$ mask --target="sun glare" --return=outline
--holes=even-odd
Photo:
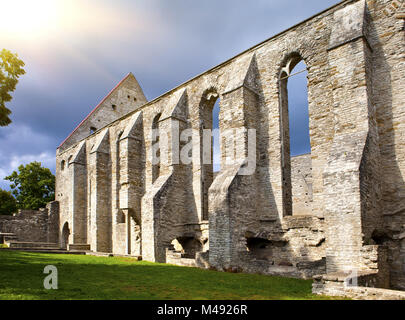
[[[9,37],[28,38],[34,38],[45,35],[52,32],[57,27],[63,12],[61,6],[62,0],[0,0],[1,13],[0,24],[0,35]]]

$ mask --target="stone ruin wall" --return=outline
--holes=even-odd
[[[58,227],[59,225],[59,207],[58,202],[52,202],[47,204],[46,208],[43,208],[39,210],[19,210],[15,215],[0,215],[0,233],[9,233],[14,234],[13,239],[14,241],[25,242],[41,242],[58,243],[59,233]]]
[[[302,155],[291,157],[291,175],[292,197],[292,201],[293,205],[292,209],[293,215],[312,215],[312,204],[313,200],[312,189],[312,163],[311,154]]]
[[[72,140],[57,150],[56,199],[60,205],[60,239],[65,234],[69,243],[90,244],[92,250],[142,256],[143,260],[165,262],[169,250],[171,258],[180,244],[183,250],[217,269],[308,277],[318,274],[333,274],[355,269],[368,273],[385,274],[391,288],[405,290],[405,147],[404,20],[398,16],[404,1],[369,0],[365,1],[345,1],[252,48],[161,96],[140,106],[81,140]],[[311,155],[289,159],[287,82],[281,79],[302,59],[306,63],[308,74],[308,90]],[[250,176],[237,175],[247,165],[242,161],[226,166],[228,130],[233,128],[256,128],[256,171]],[[210,165],[202,165],[202,128],[212,128],[210,115],[216,98],[220,98],[221,171],[214,176]],[[177,130],[193,128],[192,164],[175,164],[173,146]],[[168,143],[160,143],[161,150],[169,153],[169,160],[159,165],[152,165],[151,128],[170,131]],[[244,132],[237,140],[243,142],[234,153],[247,157],[248,135]],[[369,253],[382,251],[387,252],[370,265]],[[63,228],[68,226],[69,232],[64,234]]]

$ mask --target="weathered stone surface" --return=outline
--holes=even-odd
[[[202,267],[309,278],[317,274],[327,275],[325,279],[318,277],[313,291],[340,290],[340,279],[326,280],[329,276],[357,270],[366,284],[405,290],[405,143],[404,22],[401,16],[403,0],[347,0],[273,37],[149,102],[145,100],[135,79],[122,82],[101,105],[57,150],[56,197],[60,207],[59,242],[63,236],[72,244],[88,243],[92,250],[135,255],[150,261],[195,264]],[[287,82],[291,71],[302,60],[306,63],[308,74],[308,93],[311,154],[290,158]],[[204,129],[212,129],[212,107],[220,99],[221,172],[214,174],[212,164],[204,163]],[[183,129],[192,129],[192,163],[177,163],[176,140]],[[152,129],[168,133],[167,140],[159,139],[161,163],[154,163]],[[254,142],[255,166],[250,175],[240,175],[249,165],[249,145]],[[128,103],[128,95],[122,93],[125,88],[134,90],[138,103]],[[116,114],[111,111],[112,104],[125,106]],[[249,139],[248,129],[256,129],[255,139]],[[89,125],[94,125],[98,130],[90,136]],[[230,164],[226,160],[233,157],[238,161]],[[231,138],[239,142],[234,146]],[[73,226],[71,231],[63,226]]]
[[[8,233],[13,234],[13,240],[21,242],[48,242],[57,245],[59,237],[59,209],[58,202],[51,202],[45,208],[38,210],[19,210],[18,213],[12,216],[0,216],[0,233]]]

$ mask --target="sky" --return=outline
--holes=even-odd
[[[137,0],[0,0],[2,15],[0,22],[0,49],[5,48],[17,54],[25,63],[26,74],[21,77],[13,96],[13,100],[6,105],[12,112],[12,124],[7,127],[0,127],[0,188],[9,189],[9,183],[3,179],[20,165],[35,161],[39,161],[54,172],[56,148],[75,127],[128,72],[133,72],[149,101],[191,78],[227,60],[233,56],[339,2],[338,0],[220,0]],[[308,121],[307,116],[306,78],[304,73],[289,80],[290,108],[298,110],[297,115],[290,118],[292,124],[292,154],[309,152],[307,139]]]

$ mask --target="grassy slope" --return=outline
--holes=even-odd
[[[129,258],[47,254],[43,254],[0,250],[0,299],[186,299],[225,299],[314,299],[327,298],[311,295],[311,281],[247,274],[234,274],[191,268],[144,262],[139,262]],[[43,271],[45,266],[50,264],[57,266],[59,277],[58,290],[44,290],[43,285],[44,276]]]

